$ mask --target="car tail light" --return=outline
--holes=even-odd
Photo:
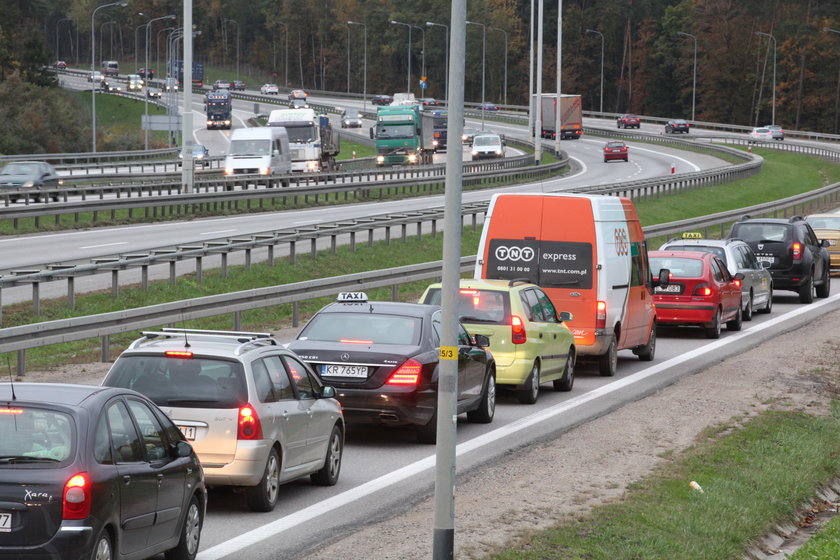
[[[800,243],[796,242],[792,244],[792,255],[794,260],[801,260],[802,258],[802,246]]]
[[[712,289],[706,282],[697,284],[693,292],[693,295],[698,296],[710,296],[712,293]]]
[[[165,356],[167,357],[185,359],[189,359],[193,357],[193,353],[189,351],[165,351]]]
[[[597,301],[596,306],[596,329],[606,329],[606,301]]]
[[[340,339],[339,342],[341,343],[362,344],[373,344],[373,340],[353,339]]]
[[[527,342],[527,336],[523,321],[520,317],[513,315],[511,318],[512,338],[511,339],[512,343],[517,344],[522,344]]]
[[[258,440],[262,439],[261,423],[255,410],[249,403],[239,408],[238,427],[237,439],[242,440]]]
[[[395,371],[391,375],[385,384],[392,385],[417,385],[419,381],[422,369],[422,365],[416,360],[409,358]]]
[[[733,279],[735,286],[740,288],[742,285],[742,284],[741,280],[737,279]]]
[[[87,473],[83,472],[74,475],[65,483],[63,494],[63,501],[62,516],[64,520],[86,519],[90,514],[91,507],[90,484]]]

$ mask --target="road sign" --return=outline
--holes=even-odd
[[[182,127],[181,115],[141,115],[141,128],[151,130],[159,130],[180,131]]]
[[[428,85],[428,83],[424,81],[420,81],[419,84],[420,88],[422,89],[426,89]]]

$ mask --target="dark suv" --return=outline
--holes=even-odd
[[[755,219],[744,215],[733,226],[728,237],[740,239],[749,244],[761,264],[770,271],[775,289],[791,290],[799,293],[800,302],[809,303],[813,302],[815,287],[817,297],[824,298],[830,295],[830,274],[829,255],[827,250],[828,242],[819,240],[810,225],[800,216],[794,216],[788,219],[762,218]]]

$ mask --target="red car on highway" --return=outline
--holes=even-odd
[[[723,323],[729,331],[740,331],[742,324],[741,285],[744,276],[741,272],[732,276],[725,265],[714,254],[688,251],[650,251],[649,256],[651,270],[669,269],[670,273],[668,286],[655,288],[654,297],[657,324],[661,326],[700,326],[708,338],[719,338]]]
[[[622,160],[628,162],[629,152],[628,146],[623,141],[609,141],[604,147],[603,154],[604,152],[604,162],[608,162],[612,160]]]
[[[640,128],[640,116],[633,114],[625,114],[617,117],[617,128],[625,128],[623,129],[632,128]]]

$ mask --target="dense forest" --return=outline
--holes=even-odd
[[[603,54],[603,112],[634,112],[645,115],[691,118],[693,99],[696,120],[750,125],[770,122],[775,97],[775,121],[791,129],[838,133],[840,120],[840,4],[837,0],[565,0],[562,4],[562,80],[564,92],[583,94],[585,110],[596,111],[601,108],[601,62]],[[419,96],[418,78],[425,72],[429,86],[424,95],[444,97],[445,27],[427,25],[427,21],[448,26],[451,2],[440,0],[193,0],[195,27],[201,31],[194,43],[196,61],[234,71],[238,62],[243,77],[275,73],[278,84],[320,90],[362,92],[364,33],[367,37],[367,92],[390,93],[406,89],[410,49],[411,83]],[[181,0],[127,0],[127,5],[102,8],[109,0],[0,0],[0,21],[21,24],[0,26],[0,81],[13,75],[38,85],[50,82],[42,67],[57,58],[88,68],[90,64],[91,15],[97,9],[94,29],[102,55],[132,66],[136,47],[143,52],[144,33],[137,33],[149,19],[183,12]],[[497,103],[526,104],[528,92],[530,0],[468,0],[468,19],[486,26],[467,25],[466,100],[481,99],[482,39],[486,31],[486,99]],[[555,82],[558,1],[545,0],[544,91],[551,91]],[[152,52],[166,27],[178,24],[157,20],[152,27]]]

